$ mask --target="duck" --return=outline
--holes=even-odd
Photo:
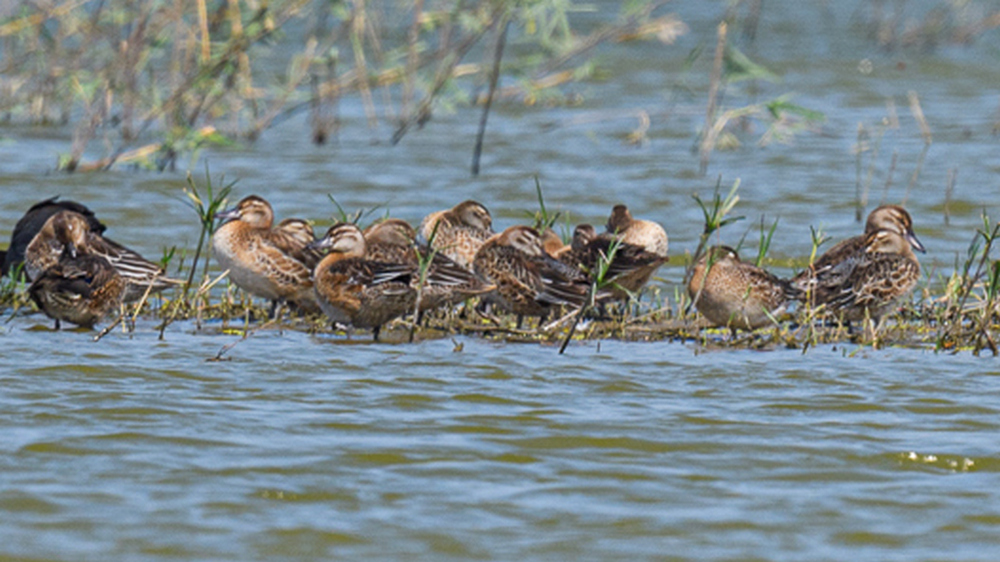
[[[397,218],[388,218],[379,222],[374,223],[362,232],[366,242],[366,256],[373,261],[379,261],[387,263],[400,263],[419,264],[419,258],[416,240],[417,232],[408,222]]]
[[[372,330],[374,340],[378,341],[381,328],[385,323],[413,311],[417,297],[416,285],[419,281],[419,272],[412,264],[379,262],[369,259],[367,244],[363,233],[355,224],[341,223],[331,227],[324,236],[312,244],[313,248],[328,252],[316,267],[313,274],[315,298],[322,310],[333,323]]]
[[[271,241],[281,250],[306,265],[310,270],[322,259],[323,254],[314,249],[308,249],[309,245],[316,241],[315,234],[312,224],[307,220],[295,218],[286,218],[279,222],[271,231],[270,236]]]
[[[496,300],[502,308],[518,316],[518,327],[525,316],[545,317],[555,308],[563,305],[575,308],[583,306],[589,297],[591,284],[584,273],[551,257],[544,252],[539,231],[527,226],[515,225],[487,239],[477,252],[473,262],[475,271],[496,286]]]
[[[778,318],[786,312],[791,304],[802,295],[788,280],[780,278],[752,264],[741,261],[737,251],[729,246],[712,246],[695,264],[687,286],[688,294],[697,310],[715,326],[729,328],[734,333],[738,330],[753,330],[776,323]]]
[[[91,252],[89,224],[85,216],[75,212],[63,210],[53,215],[45,222],[62,249],[55,263],[36,276],[28,289],[29,296],[39,309],[55,321],[55,329],[60,329],[61,320],[87,328],[92,328],[98,322],[120,308],[126,295],[128,282],[103,255]]]
[[[669,240],[665,230],[661,225],[653,221],[634,218],[626,205],[620,204],[614,206],[606,224],[606,233],[614,235],[622,241],[631,244],[642,247],[647,251],[664,258],[668,257]]]
[[[94,212],[81,203],[69,200],[60,200],[58,195],[39,202],[31,206],[16,224],[11,236],[10,243],[3,257],[0,261],[0,276],[7,275],[11,272],[16,271],[23,262],[26,250],[28,246],[52,215],[64,210],[73,211],[84,217],[88,224],[90,232],[101,236],[107,227],[96,218]]]
[[[485,206],[475,200],[466,200],[449,209],[435,212],[428,215],[422,221],[419,229],[420,235],[430,246],[465,268],[472,270],[476,253],[486,240],[493,235],[491,215]]]
[[[473,272],[461,266],[456,262],[442,253],[433,251],[428,247],[420,245],[416,242],[417,233],[411,225],[402,219],[389,218],[368,227],[363,233],[366,243],[366,256],[368,260],[385,263],[401,263],[415,268],[418,272],[422,262],[431,256],[426,278],[432,282],[425,282],[421,294],[419,310],[424,311],[456,304],[474,296],[492,291],[495,287]],[[446,279],[446,284],[440,281]]]
[[[657,256],[662,260],[657,263],[651,262],[645,267],[638,267],[626,275],[622,275],[617,282],[618,289],[617,298],[622,299],[635,295],[639,295],[642,289],[649,281],[660,266],[668,261],[669,240],[665,230],[661,225],[653,221],[634,218],[626,205],[620,204],[614,206],[606,224],[606,230],[605,235],[613,237],[624,243],[639,247],[652,255]]]
[[[613,234],[607,233],[598,235],[595,228],[589,224],[580,224],[575,227],[572,243],[567,247],[560,249],[556,254],[557,259],[567,265],[581,270],[586,273],[591,281],[597,281],[602,260],[607,261],[607,268],[603,275],[604,285],[608,287],[610,298],[614,300],[625,300],[638,293],[657,268],[668,261],[668,257],[648,251],[645,247],[622,241]]]
[[[558,255],[562,254],[570,249],[570,244],[565,244],[560,236],[550,227],[541,231],[541,238],[542,246],[545,253],[554,258],[558,259]]]
[[[214,233],[212,241],[213,252],[221,268],[229,271],[229,278],[238,287],[251,295],[271,301],[270,317],[274,317],[279,303],[287,303],[306,313],[318,313],[320,309],[313,292],[312,269],[308,264],[309,260],[302,253],[312,242],[300,245],[307,237],[301,223],[289,223],[281,230],[272,230],[274,215],[271,205],[264,199],[254,194],[242,199],[235,207],[216,214],[215,218],[225,222]]]
[[[101,256],[107,260],[126,282],[126,291],[123,299],[126,304],[140,300],[150,293],[156,293],[173,286],[182,285],[183,281],[167,277],[162,267],[146,259],[135,251],[101,235],[103,225],[94,230],[95,220],[92,216],[64,208],[49,216],[24,250],[23,270],[31,281],[37,279],[48,269],[58,262],[65,248],[65,244],[58,232],[58,228],[78,228],[86,239],[87,253]],[[35,217],[41,216],[45,212],[39,212]]]
[[[920,275],[920,264],[913,250],[913,244],[910,239],[894,230],[881,229],[865,235],[863,252],[848,257],[837,264],[819,271],[803,299],[815,307],[826,306],[831,313],[848,322],[869,319],[876,323],[915,287]]]
[[[881,230],[893,231],[903,237],[910,245],[912,249],[925,254],[926,249],[914,233],[912,217],[904,208],[898,205],[882,205],[873,210],[867,217],[864,234],[843,240],[826,251],[807,268],[792,278],[792,282],[802,291],[808,291],[818,277],[824,275],[825,271],[836,268],[843,262],[850,259],[857,259],[860,255],[865,253],[867,236]]]

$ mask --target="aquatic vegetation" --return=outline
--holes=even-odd
[[[985,212],[964,256],[948,278],[926,271],[913,294],[892,306],[878,324],[865,316],[851,325],[824,304],[815,305],[805,298],[794,312],[782,313],[757,330],[734,331],[712,328],[703,318],[691,314],[691,303],[699,297],[676,285],[671,293],[662,286],[651,286],[645,303],[629,293],[628,306],[621,315],[609,315],[599,301],[618,289],[619,254],[642,251],[613,236],[584,276],[588,281],[577,300],[552,307],[557,314],[532,329],[521,329],[517,314],[485,313],[469,305],[426,310],[420,305],[438,250],[418,251],[415,266],[411,263],[413,302],[407,301],[405,315],[386,323],[382,333],[387,341],[411,341],[465,334],[501,340],[548,343],[566,352],[571,341],[611,338],[634,341],[673,340],[691,342],[703,347],[768,349],[789,348],[806,350],[816,345],[841,343],[877,347],[895,345],[927,347],[942,352],[962,350],[1000,352],[997,341],[1000,328],[1000,261],[991,257],[1000,233],[1000,223],[992,223]],[[304,311],[285,317],[275,317],[267,307],[225,281],[225,273],[212,275],[200,258],[203,248],[194,249],[185,287],[167,291],[151,302],[148,293],[94,339],[101,339],[123,319],[123,330],[132,330],[139,319],[155,319],[162,338],[168,337],[167,327],[179,321],[191,321],[197,330],[212,329],[245,337],[257,330],[299,330],[311,333],[333,332],[324,316]],[[733,216],[739,200],[737,180],[725,195],[717,182],[712,199],[694,197],[705,218],[697,250],[683,265],[690,272],[699,259],[710,270],[717,255],[704,251],[709,240],[743,216]],[[198,218],[200,248],[215,229],[213,217],[229,195],[234,181],[217,190],[210,177],[203,188],[190,176],[183,190]],[[12,317],[32,308],[26,294],[26,284],[6,277],[0,285],[0,304]],[[902,244],[921,246],[912,235],[912,221],[902,208],[891,206],[876,209],[869,218],[876,223],[887,220],[901,222],[894,228],[914,239]],[[767,251],[778,228],[777,220],[767,226],[762,217],[755,263],[765,268]],[[816,259],[824,237],[815,227],[811,232],[812,246],[807,263],[818,268],[827,257]],[[551,224],[552,216],[546,208],[539,188],[539,212],[530,217],[540,225]],[[440,233],[435,227],[427,240],[434,249]],[[487,213],[481,203],[468,204],[480,214]],[[203,272],[202,282],[193,284],[195,269]],[[350,216],[341,210],[343,217],[361,221],[363,212]]]
[[[478,172],[488,114],[494,98],[514,99],[526,104],[560,103],[559,87],[593,74],[592,51],[603,43],[651,39],[669,45],[687,29],[673,14],[661,13],[663,0],[642,0],[621,5],[619,17],[585,30],[570,15],[581,6],[556,0],[526,3],[509,0],[494,2],[350,2],[197,0],[190,2],[109,0],[104,2],[24,3],[0,13],[0,40],[4,40],[0,68],[0,109],[7,121],[71,125],[75,131],[69,151],[59,157],[59,170],[92,171],[125,165],[161,170],[174,168],[179,157],[196,154],[202,146],[255,140],[271,126],[308,111],[311,139],[321,145],[339,129],[338,100],[351,94],[360,97],[372,132],[380,126],[379,114],[387,114],[394,144],[409,132],[426,124],[436,111],[479,100],[465,91],[464,85],[489,84],[473,149],[473,173]],[[466,60],[481,49],[492,54],[487,63],[470,63]],[[105,155],[90,162],[83,159],[99,140]],[[500,75],[512,76],[514,85],[500,88]],[[504,49],[508,41],[517,43],[518,49]]]
[[[215,217],[225,206],[229,194],[237,182],[233,181],[224,185],[215,193],[208,167],[206,164],[204,194],[200,193],[191,173],[187,173],[187,185],[184,189],[184,193],[188,199],[190,205],[197,214],[201,228],[188,279],[184,289],[186,293],[193,283],[194,276],[206,241],[213,235],[217,226]],[[210,260],[205,260],[203,276],[207,276]]]

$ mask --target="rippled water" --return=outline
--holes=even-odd
[[[243,559],[309,556],[457,558],[663,557],[741,559],[989,559],[998,542],[996,434],[1000,377],[984,372],[981,360],[966,356],[940,357],[913,351],[814,350],[810,355],[740,352],[702,354],[682,344],[583,343],[561,358],[551,349],[462,339],[463,351],[444,339],[407,346],[341,345],[331,337],[262,333],[232,349],[233,361],[211,362],[223,338],[179,333],[159,344],[151,331],[140,330],[134,339],[110,338],[97,347],[70,333],[51,334],[52,352],[41,358],[27,349],[4,354],[11,367],[2,377],[4,483],[0,498],[5,553],[82,559],[181,557]]]
[[[0,408],[0,558],[81,560],[360,558],[505,559],[635,558],[759,560],[992,560],[1000,543],[997,445],[1000,373],[993,359],[898,349],[874,351],[849,345],[798,351],[713,351],[682,343],[574,342],[563,357],[551,346],[504,344],[473,338],[371,346],[368,339],[261,330],[246,340],[220,333],[218,324],[175,323],[159,341],[153,320],[141,320],[134,335],[113,332],[97,344],[83,331],[50,332],[43,317],[3,311]],[[584,107],[543,109],[501,103],[491,119],[480,179],[467,174],[478,111],[442,114],[394,148],[388,145],[389,126],[369,133],[360,107],[344,102],[345,129],[334,146],[312,147],[302,121],[289,121],[252,146],[200,153],[214,175],[238,180],[236,196],[257,193],[273,201],[279,216],[304,216],[325,225],[334,211],[327,192],[349,209],[379,205],[410,221],[471,196],[487,203],[501,228],[522,220],[535,207],[533,175],[538,174],[550,205],[600,224],[613,203],[627,201],[637,215],[662,221],[671,235],[671,255],[693,251],[702,215],[689,196],[741,178],[739,213],[749,218],[722,233],[732,244],[763,214],[781,221],[771,250],[778,263],[809,254],[809,225],[821,225],[836,239],[861,230],[853,220],[858,122],[875,131],[895,99],[901,128],[885,130],[874,169],[873,204],[881,198],[893,151],[899,156],[887,200],[906,201],[929,253],[921,260],[932,279],[947,272],[967,245],[982,209],[1000,217],[996,195],[1000,156],[992,129],[998,104],[995,34],[968,48],[943,47],[933,52],[883,52],[853,27],[852,5],[767,1],[754,56],[784,76],[756,99],[795,91],[795,103],[827,113],[821,133],[800,135],[791,145],[751,146],[760,129],[738,150],[715,154],[706,179],[689,149],[704,118],[705,67],[681,76],[684,55],[711,35],[723,5],[674,5],[693,30],[675,47],[628,44],[599,52],[609,79],[576,86]],[[5,238],[24,209],[42,196],[63,194],[88,203],[110,227],[109,235],[155,258],[168,246],[192,249],[198,233],[193,214],[182,201],[183,174],[128,171],[69,176],[47,173],[69,143],[69,130],[0,128],[0,234]],[[920,177],[906,193],[923,141],[905,105],[908,91],[917,91],[935,137]],[[635,148],[623,142],[641,108],[652,117],[648,143]],[[959,174],[949,226],[943,225],[944,187],[951,167]],[[660,285],[670,294],[682,274],[679,260],[661,270]],[[695,90],[691,97],[669,87],[683,77]],[[733,89],[726,101],[734,106],[753,101]]]

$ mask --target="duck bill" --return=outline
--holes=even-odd
[[[304,249],[311,250],[315,250],[322,251],[328,249],[332,246],[332,241],[327,237],[323,237],[325,238],[318,239],[306,245]]]
[[[219,212],[214,215],[214,218],[223,222],[240,218],[240,212],[238,208],[234,208],[232,209],[226,210]]]
[[[920,242],[912,231],[906,233],[906,239],[910,244],[914,250],[918,251],[921,253],[926,253],[926,250],[922,243]]]

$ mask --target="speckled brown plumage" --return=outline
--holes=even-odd
[[[125,302],[134,302],[143,297],[147,291],[154,293],[183,282],[166,277],[162,267],[144,258],[136,252],[100,235],[92,229],[94,218],[69,210],[60,210],[50,216],[27,246],[24,255],[24,270],[30,280],[36,279],[42,275],[45,270],[55,265],[63,254],[64,245],[56,234],[56,228],[77,228],[82,232],[87,243],[88,253],[104,257],[126,282]]]
[[[824,275],[825,271],[838,267],[841,263],[851,259],[857,259],[865,252],[866,240],[867,236],[880,230],[892,231],[903,237],[913,249],[923,253],[925,249],[914,233],[912,219],[909,213],[902,207],[895,205],[884,205],[875,209],[868,215],[864,234],[846,239],[836,244],[819,257],[812,265],[795,276],[792,281],[798,288],[804,291],[809,290],[816,277]]]
[[[695,265],[687,287],[688,293],[698,311],[714,325],[734,329],[750,330],[773,324],[799,294],[789,282],[751,264],[742,262],[734,249],[724,246],[717,246],[708,250]]]
[[[435,212],[425,217],[420,226],[420,234],[423,239],[430,242],[431,246],[463,267],[470,270],[477,251],[488,238],[493,235],[492,226],[492,219],[488,210],[481,204],[475,201],[467,200],[448,210]]]
[[[84,217],[72,211],[62,211],[54,216],[53,233],[63,249],[56,263],[38,275],[29,287],[29,295],[38,307],[47,315],[55,320],[57,330],[61,321],[67,321],[85,327],[91,327],[105,317],[119,309],[126,291],[127,283],[114,267],[102,256],[91,253],[88,243],[88,227]]]
[[[7,251],[0,262],[0,275],[6,275],[23,263],[27,247],[46,223],[51,216],[63,210],[73,211],[83,216],[87,223],[90,231],[98,235],[102,235],[107,227],[99,221],[91,210],[78,202],[67,200],[60,201],[57,196],[36,203],[28,209],[15,225]]]
[[[306,220],[294,218],[286,218],[279,222],[268,234],[270,241],[283,252],[299,261],[311,269],[322,259],[323,255],[314,249],[308,248],[316,239],[312,225]]]
[[[428,310],[455,304],[473,296],[485,293],[496,288],[473,272],[461,266],[440,252],[435,252],[431,261],[420,299],[420,310]],[[364,231],[366,246],[366,259],[377,262],[403,264],[419,270],[421,258],[426,258],[431,252],[429,248],[416,244],[416,231],[403,220],[390,218],[371,226]]]
[[[251,295],[267,299],[274,303],[287,302],[307,312],[320,312],[312,288],[312,269],[296,256],[300,249],[297,237],[304,233],[299,225],[277,234],[272,233],[273,212],[269,203],[258,196],[247,196],[234,208],[218,214],[217,218],[227,221],[213,235],[213,250],[221,268],[229,271],[229,277],[232,282]]]
[[[572,243],[568,249],[559,250],[558,259],[569,266],[580,269],[588,275],[591,280],[595,280],[601,260],[609,260],[604,278],[609,292],[614,299],[626,299],[638,293],[653,274],[668,258],[648,251],[643,247],[616,239],[614,235],[608,233],[597,235],[593,227],[587,223],[576,226]]]
[[[314,272],[316,298],[323,311],[333,322],[360,328],[372,328],[376,340],[382,324],[411,312],[415,306],[417,294],[415,283],[416,269],[411,265],[373,261],[367,258],[367,246],[362,232],[353,224],[339,224],[330,228],[326,235],[314,244],[318,248],[330,251],[317,266]]]
[[[866,235],[863,252],[849,257],[836,265],[822,270],[811,285],[804,298],[814,307],[824,306],[835,315],[848,321],[856,321],[868,318],[878,321],[899,300],[911,291],[919,279],[920,266],[908,239],[892,230],[879,230]]]
[[[582,273],[550,257],[543,251],[539,234],[534,229],[524,226],[513,226],[487,240],[480,249],[474,260],[475,271],[497,286],[496,293],[502,306],[507,310],[520,316],[546,316],[553,306],[564,305],[579,307],[586,301],[590,290],[590,283]]]

